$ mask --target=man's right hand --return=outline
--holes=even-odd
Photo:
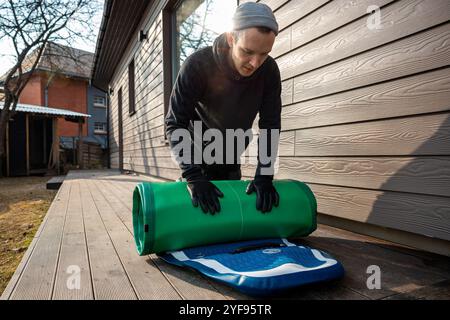
[[[221,208],[220,203],[218,198],[224,196],[222,192],[211,182],[206,179],[198,179],[200,180],[189,181],[187,185],[194,207],[198,207],[199,203],[204,213],[210,213],[213,215],[216,213],[220,212]]]

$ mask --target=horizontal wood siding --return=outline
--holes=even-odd
[[[156,1],[153,5],[149,7],[138,30],[144,30],[148,35],[148,39],[139,43],[137,32],[123,57],[120,65],[115,73],[111,86],[118,89],[122,86],[124,98],[128,96],[128,78],[126,66],[131,59],[135,58],[136,80],[136,113],[131,116],[128,113],[128,99],[123,99],[123,156],[124,162],[123,169],[147,174],[170,180],[176,179],[179,175],[178,168],[171,158],[169,149],[164,138],[164,97],[163,72],[162,13],[156,10],[157,6],[162,4]],[[110,124],[113,129],[110,133],[111,137],[111,163],[113,168],[118,168],[119,151],[117,143],[118,139],[118,132],[117,99],[114,94],[111,101],[111,113]]]
[[[316,195],[320,213],[382,227],[386,227],[450,241],[450,91],[450,0],[334,0],[260,0],[273,9],[280,26],[280,31],[271,54],[279,65],[282,78],[282,130],[276,179],[292,178],[307,182]],[[140,28],[148,31],[149,39],[139,44],[136,35],[126,52],[111,84],[116,93],[122,86],[124,98],[128,96],[126,67],[134,56],[136,65],[136,114],[130,117],[128,113],[128,98],[123,100],[123,141],[124,169],[157,176],[169,180],[178,179],[180,172],[164,139],[164,105],[163,64],[162,43],[162,1],[156,1],[153,8],[149,8]],[[118,133],[117,94],[111,97],[111,161],[113,168],[118,166]],[[255,136],[242,166],[244,179],[254,175],[257,150]],[[373,17],[366,10],[373,5],[380,7],[381,28],[370,30],[367,22]],[[253,127],[257,130],[257,119]]]
[[[283,87],[282,133],[276,179],[296,179],[307,182],[317,197],[319,213],[388,228],[400,230],[450,241],[450,115],[450,0],[376,0],[359,1],[343,0],[327,1],[265,0],[260,2],[270,5],[279,21],[280,29],[272,54],[276,59],[281,71]],[[381,28],[372,31],[366,24],[371,15],[366,10],[371,4],[380,7]],[[251,178],[254,173],[256,159],[249,157],[243,167],[244,178]]]

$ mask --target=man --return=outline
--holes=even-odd
[[[179,73],[171,95],[169,109],[166,119],[166,132],[173,152],[181,140],[174,138],[177,130],[189,130],[192,147],[191,154],[197,148],[202,150],[208,145],[195,143],[193,127],[200,122],[202,130],[216,129],[224,134],[227,129],[249,130],[259,112],[259,128],[267,133],[267,152],[273,158],[278,148],[278,137],[281,125],[281,82],[279,69],[274,59],[269,56],[278,32],[278,25],[271,9],[265,4],[248,2],[241,5],[237,8],[233,18],[233,31],[222,34],[215,41],[213,46],[198,50],[186,59]],[[222,193],[210,180],[241,180],[241,173],[239,159],[240,155],[235,152],[233,163],[223,162],[211,164],[199,163],[192,161],[182,161],[176,157],[182,171],[182,176],[188,183],[188,187],[194,207],[200,205],[204,212],[214,214],[220,211],[219,197],[223,197]],[[270,212],[273,206],[279,206],[279,196],[273,185],[273,171],[263,172],[266,167],[273,168],[273,163],[263,163],[258,155],[258,165],[254,178],[245,190],[249,194],[256,192],[256,208],[262,212]],[[270,147],[274,142],[276,146],[274,151]],[[226,157],[227,148],[221,156]],[[258,147],[262,149],[260,137]],[[226,145],[230,146],[230,141],[226,140]],[[245,149],[249,142],[245,140]]]

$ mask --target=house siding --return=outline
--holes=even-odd
[[[103,149],[107,147],[107,134],[95,134],[95,123],[97,122],[102,123],[106,123],[107,115],[107,110],[105,104],[105,108],[101,107],[94,106],[94,98],[97,96],[104,97],[106,103],[107,96],[104,92],[94,87],[90,86],[88,88],[88,114],[92,116],[88,119],[88,135],[95,138],[101,145]]]
[[[129,45],[114,75],[110,85],[114,90],[114,94],[110,96],[110,156],[112,168],[119,168],[119,137],[118,92],[122,87],[122,120],[123,142],[123,169],[157,176],[167,179],[176,179],[179,175],[177,165],[172,162],[169,150],[164,140],[164,101],[163,72],[162,35],[162,22],[161,3],[155,2],[147,10],[135,36]],[[136,98],[135,113],[130,116],[128,101],[128,66],[133,58],[135,62],[135,86]],[[149,39],[139,42],[137,34],[140,30],[147,30]],[[155,10],[158,5],[159,9]]]
[[[316,195],[320,214],[403,231],[446,241],[450,240],[450,78],[450,2],[446,0],[363,0],[359,1],[343,0],[330,1],[320,0],[267,0],[262,2],[272,7],[281,28],[272,53],[280,68],[283,88],[282,131],[277,179],[296,179],[306,182]],[[149,8],[139,29],[149,30],[149,40],[138,44],[136,34],[115,74],[111,84],[116,93],[123,87],[123,143],[124,169],[157,176],[171,180],[178,178],[180,174],[178,167],[171,159],[169,149],[164,143],[163,62],[162,48],[161,11],[163,4],[161,0]],[[118,133],[117,94],[111,97],[110,138],[112,167],[118,167]],[[136,114],[130,117],[128,113],[127,65],[134,56],[136,64]],[[381,29],[370,30],[367,25],[370,17],[366,10],[371,4],[380,7]],[[243,164],[243,178],[251,178],[255,169],[254,164]]]

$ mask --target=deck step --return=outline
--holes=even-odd
[[[58,190],[61,186],[66,176],[65,175],[63,176],[56,176],[52,178],[47,182],[46,187],[49,190]]]

